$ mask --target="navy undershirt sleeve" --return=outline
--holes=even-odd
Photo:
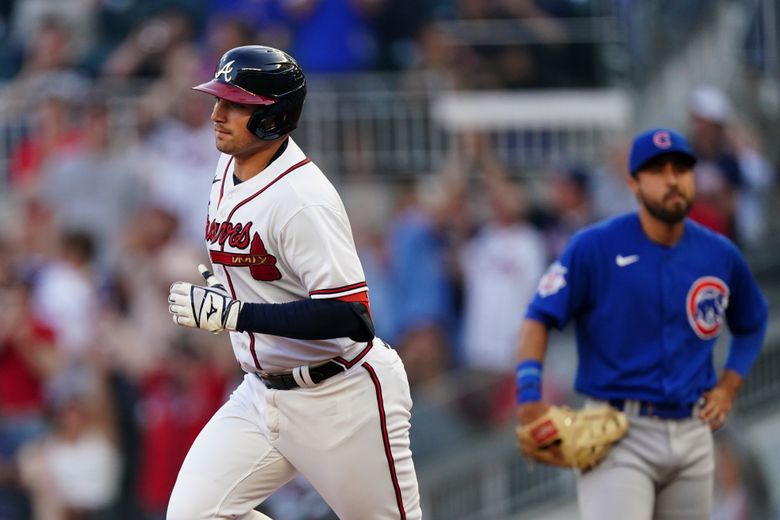
[[[280,304],[267,304],[245,303],[238,316],[236,329],[242,332],[254,332],[306,340],[328,339],[348,337],[356,341],[370,341],[374,336],[374,327],[366,308],[362,303],[327,299],[309,299]]]

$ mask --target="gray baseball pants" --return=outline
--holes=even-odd
[[[599,466],[579,475],[577,484],[578,504],[582,520],[710,520],[713,494],[714,452],[712,434],[709,427],[695,418],[672,420],[628,415],[630,426],[628,434],[615,445]]]

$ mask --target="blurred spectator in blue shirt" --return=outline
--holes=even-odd
[[[293,28],[293,39],[290,51],[307,73],[334,73],[355,72],[370,69],[376,61],[378,49],[372,26],[374,16],[383,0],[283,0]]]
[[[454,327],[454,290],[448,266],[448,254],[447,243],[432,213],[421,204],[414,191],[414,185],[403,187],[398,200],[397,212],[387,235],[390,266],[390,279],[396,310],[397,336],[392,339],[405,362],[411,383],[432,378],[446,370],[452,359],[450,335]]]
[[[260,44],[286,50],[290,48],[291,40],[291,23],[287,10],[287,0],[210,0],[206,12],[206,42],[206,54],[203,60],[212,67],[225,51],[235,47],[250,44]]]

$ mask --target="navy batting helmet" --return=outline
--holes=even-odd
[[[247,125],[248,129],[259,138],[263,140],[273,140],[294,130],[301,114],[306,92],[306,84],[303,71],[292,57],[280,50],[266,46],[250,45],[231,49],[223,55],[217,66],[212,80],[194,87],[195,89],[235,103],[258,106]]]

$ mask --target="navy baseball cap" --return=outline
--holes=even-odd
[[[688,142],[684,136],[674,130],[666,128],[656,128],[647,131],[636,136],[633,142],[629,158],[629,172],[634,177],[642,167],[651,160],[662,155],[674,153],[683,155],[689,158],[695,164],[696,158]]]

